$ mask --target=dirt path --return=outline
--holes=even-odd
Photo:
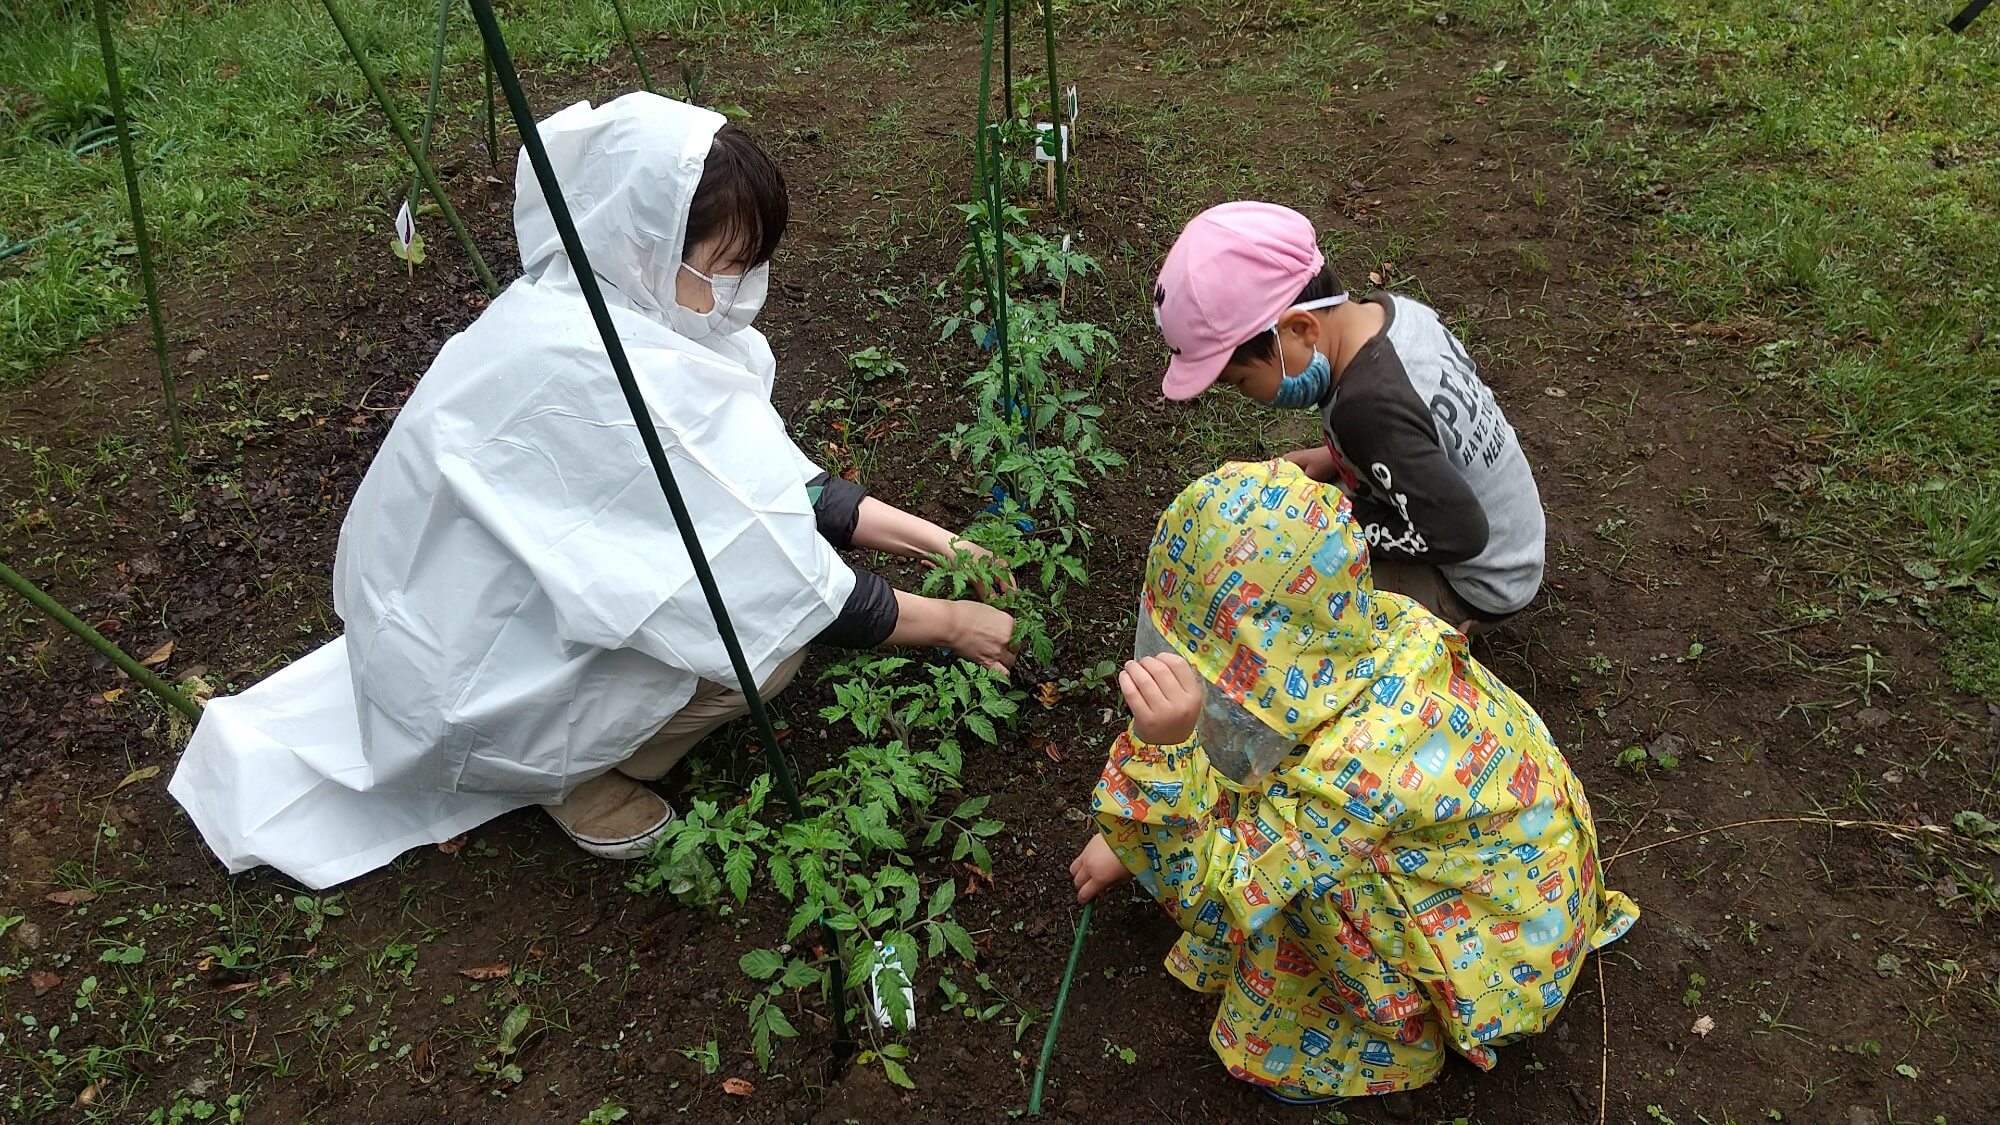
[[[1537,467],[1550,519],[1551,573],[1545,599],[1481,653],[1543,713],[1592,793],[1616,884],[1647,910],[1640,927],[1587,970],[1556,1030],[1506,1050],[1492,1075],[1456,1065],[1416,1099],[1416,1120],[1571,1121],[1613,1120],[1976,1121],[2000,1103],[1993,979],[2000,962],[1976,893],[1993,865],[1885,828],[1784,824],[1704,832],[1735,821],[1822,815],[1894,826],[1948,824],[2000,752],[2000,727],[1943,690],[1926,633],[1895,609],[1831,617],[1830,577],[1803,570],[1783,543],[1789,466],[1813,456],[1811,420],[1756,371],[1751,332],[1668,322],[1626,281],[1640,207],[1569,171],[1544,107],[1472,91],[1486,48],[1476,28],[1401,27],[1391,70],[1350,45],[1272,67],[1274,27],[1171,22],[1070,29],[1086,99],[1077,229],[1107,275],[1076,297],[1126,348],[1101,388],[1109,435],[1134,463],[1104,489],[1091,582],[1059,646],[1066,675],[1126,649],[1136,568],[1156,510],[1177,483],[1226,456],[1277,452],[1232,414],[1163,407],[1144,291],[1173,230],[1200,204],[1259,193],[1315,214],[1352,286],[1366,273],[1436,304],[1468,339]],[[136,1112],[247,1095],[259,1120],[417,1119],[480,1103],[500,1119],[577,1120],[609,1098],[638,1119],[1003,1119],[1022,1104],[1039,1021],[1017,1037],[1016,1020],[1050,1005],[1073,923],[1064,867],[1085,832],[1076,810],[1101,762],[1109,697],[1082,691],[1041,713],[965,775],[1009,825],[993,882],[960,906],[983,958],[951,975],[996,1015],[968,1020],[927,998],[907,1094],[870,1069],[830,1069],[823,1013],[795,1011],[803,1035],[764,1076],[748,1058],[736,958],[784,924],[769,904],[712,917],[623,891],[620,872],[576,856],[535,816],[505,817],[453,856],[427,850],[341,892],[332,918],[268,872],[224,880],[162,790],[173,765],[151,711],[80,647],[9,610],[0,627],[7,857],[0,902],[27,920],[7,935],[6,1018],[68,1027],[55,1048],[16,1034],[0,1054],[0,1098],[54,1109],[109,1074],[92,1098]],[[173,640],[169,669],[242,685],[331,635],[327,579],[338,522],[375,445],[438,344],[484,304],[446,247],[412,281],[368,233],[334,225],[261,238],[226,275],[174,290],[172,313],[201,431],[191,484],[101,442],[110,433],[136,441],[152,388],[144,335],[128,331],[0,399],[0,433],[49,450],[0,449],[4,553],[141,653]],[[904,33],[856,60],[842,44],[801,44],[709,62],[710,81],[749,107],[795,184],[795,226],[765,318],[781,360],[780,400],[807,448],[846,441],[815,403],[847,392],[844,355],[878,344],[912,369],[875,409],[893,424],[853,456],[882,495],[958,523],[972,503],[932,446],[970,407],[955,391],[968,355],[935,339],[936,298],[960,242],[948,205],[967,196],[975,43],[960,23]],[[1066,1018],[1051,1104],[1069,1119],[1229,1120],[1283,1117],[1222,1073],[1204,1044],[1207,1010],[1158,970],[1172,928],[1146,903],[1117,900],[1102,908]],[[510,261],[509,188],[461,153],[450,183],[492,262]],[[519,1002],[537,1012],[520,1085],[494,1084],[498,1019]],[[816,686],[784,701],[800,759],[824,755]],[[614,74],[544,82],[540,105],[618,90]],[[476,983],[462,969],[507,965],[508,979]],[[757,1084],[747,1100],[719,1092],[726,1075]],[[43,898],[65,888],[97,895],[68,907]],[[748,770],[742,753],[717,753],[713,769]]]

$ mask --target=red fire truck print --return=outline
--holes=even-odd
[[[1298,977],[1310,977],[1316,975],[1318,971],[1315,963],[1304,948],[1289,940],[1281,939],[1276,952],[1275,968],[1278,973]]]
[[[1318,572],[1310,567],[1305,567],[1285,587],[1286,594],[1297,596],[1308,595],[1318,583],[1320,579]]]
[[[1509,793],[1524,806],[1534,804],[1538,791],[1540,769],[1532,758],[1524,754],[1520,758],[1512,774],[1507,787]]]
[[[1266,663],[1264,658],[1248,646],[1237,645],[1216,686],[1237,703],[1243,701],[1255,687]]]
[[[1500,743],[1490,730],[1482,730],[1459,760],[1453,776],[1460,784],[1471,789],[1481,779],[1493,759],[1501,749]]]
[[[1470,921],[1471,914],[1459,891],[1448,888],[1416,903],[1416,921],[1424,934],[1435,938],[1450,929]]]
[[[1481,697],[1478,691],[1458,668],[1454,667],[1449,683],[1449,692],[1452,697],[1461,701],[1469,707],[1476,708],[1480,705]]]

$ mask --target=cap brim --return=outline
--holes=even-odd
[[[1229,360],[1227,352],[1198,359],[1176,354],[1170,361],[1162,383],[1162,392],[1165,398],[1175,401],[1191,400],[1214,384]]]

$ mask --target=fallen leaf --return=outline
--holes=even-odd
[[[418,1044],[413,1048],[409,1061],[410,1068],[415,1079],[422,1085],[428,1085],[436,1080],[438,1076],[431,1043],[427,1040]]]
[[[116,702],[124,693],[124,688],[116,688],[108,690],[103,693],[102,698],[106,703]]]
[[[45,901],[59,905],[72,906],[86,904],[98,898],[96,892],[85,889],[77,889],[55,892],[45,895]]]
[[[1705,1015],[1698,1018],[1692,1026],[1691,1030],[1696,1036],[1704,1038],[1716,1027],[1713,1017]]]
[[[247,981],[239,982],[220,987],[216,991],[223,994],[251,991],[256,989],[263,983],[259,978]]]
[[[458,854],[467,844],[469,837],[469,833],[463,833],[449,840],[442,842],[437,845],[439,851],[449,856]]]
[[[748,1097],[754,1093],[754,1085],[743,1078],[732,1077],[724,1080],[722,1087],[725,1093],[737,1096]]]
[[[139,662],[146,668],[156,669],[166,664],[172,656],[175,649],[175,643],[169,640]]]
[[[161,771],[160,767],[156,765],[138,768],[132,771],[114,787],[114,792],[139,782],[145,781],[158,776]]]
[[[36,996],[40,996],[60,986],[63,979],[56,973],[46,970],[32,970],[27,976]]]
[[[1036,687],[1036,697],[1044,708],[1052,708],[1060,699],[1060,689],[1054,681],[1047,681]]]
[[[466,968],[457,971],[461,977],[477,982],[486,982],[504,979],[512,973],[509,965],[502,963]]]
[[[104,1088],[108,1083],[110,1079],[99,1079],[83,1089],[76,1098],[76,1105],[80,1107],[89,1107],[96,1103]]]

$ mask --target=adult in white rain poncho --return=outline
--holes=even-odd
[[[525,273],[474,324],[447,343],[404,407],[358,491],[340,534],[334,602],[348,633],[238,696],[211,701],[169,788],[232,872],[267,863],[316,888],[372,871],[408,848],[444,840],[509,810],[539,802],[584,849],[615,859],[644,855],[674,814],[650,788],[702,736],[745,710],[734,673],[530,166],[519,160],[515,222]],[[600,107],[574,104],[538,126],[754,674],[770,692],[785,687],[809,643],[942,645],[995,668],[1010,664],[1011,617],[993,607],[912,596],[842,562],[836,548],[856,545],[915,557],[977,549],[822,472],[794,445],[768,400],[776,366],[765,338],[750,328],[788,212],[783,178],[765,153],[716,113],[647,94],[632,94]]]

